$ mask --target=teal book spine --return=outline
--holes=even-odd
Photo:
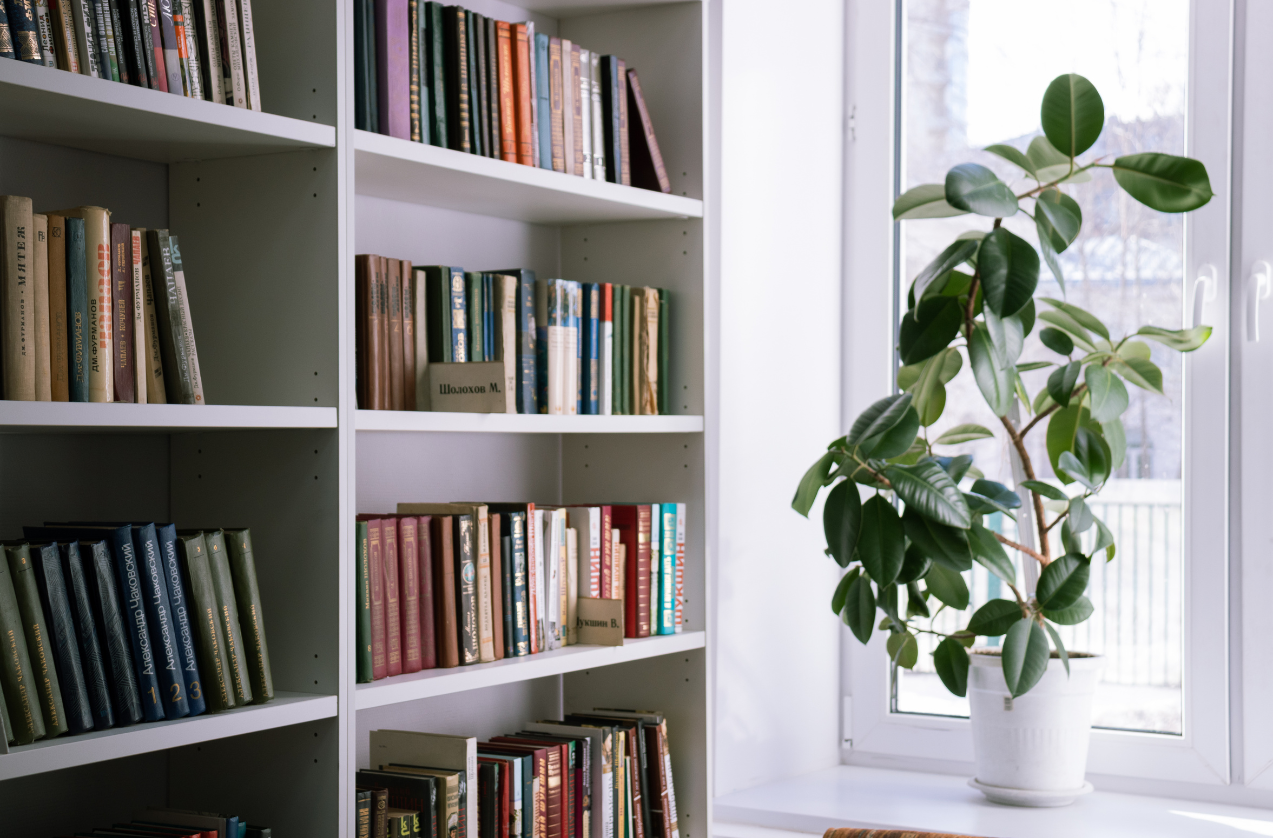
[[[357,521],[356,526],[356,620],[355,624],[356,642],[356,683],[370,683],[373,679],[371,633],[370,576],[370,565],[367,521]]]
[[[662,510],[661,543],[661,576],[658,588],[661,602],[658,634],[674,634],[676,630],[675,609],[675,590],[678,573],[677,562],[677,503],[664,503],[660,506]]]
[[[465,272],[466,292],[467,360],[473,362],[483,362],[487,359],[485,353],[484,326],[484,291],[483,274],[474,272]]]
[[[25,633],[36,695],[43,717],[46,736],[52,738],[67,732],[68,728],[49,629],[40,598],[36,575],[28,544],[22,543],[4,548]]]
[[[65,221],[66,228],[67,315],[69,348],[68,355],[69,401],[87,403],[90,399],[88,369],[86,359],[89,322],[85,228],[84,219],[67,217]]]
[[[466,287],[464,269],[457,267],[450,267],[450,307],[451,356],[450,361],[460,363],[469,361],[468,348],[469,342],[467,324]]]
[[[51,647],[57,672],[66,724],[70,733],[82,733],[94,728],[94,722],[65,579],[62,572],[61,557],[56,543],[31,546],[31,559],[39,586],[40,601],[47,623],[48,635],[46,639]]]
[[[552,153],[549,60],[549,35],[536,32],[534,48],[536,98],[537,98],[538,128],[539,167],[552,170]]]

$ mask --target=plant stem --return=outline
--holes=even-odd
[[[1063,521],[1069,514],[1068,508],[1066,511],[1058,515],[1056,519],[1052,523],[1048,525],[1046,529],[1050,532],[1053,528]]]
[[[1007,546],[1033,557],[1045,566],[1049,563],[1048,559],[1032,549],[1006,538],[998,533],[993,533],[997,541]],[[1021,594],[1017,593],[1019,600]],[[1016,590],[1014,586],[1014,594]]]
[[[1017,548],[1035,557],[1044,566],[1050,563],[1050,551],[1041,496],[1036,492],[1031,491],[1040,543],[1040,553],[1021,547]],[[1011,421],[1003,415],[1000,419],[1011,439],[1019,457],[1027,479],[1032,480],[1037,479],[1032,465],[1032,461],[1025,446],[1023,437],[1017,430]]]

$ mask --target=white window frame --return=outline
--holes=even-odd
[[[1184,735],[1178,736],[1093,730],[1088,776],[1107,788],[1163,793],[1163,781],[1210,787],[1230,784],[1229,539],[1230,178],[1233,4],[1227,0],[1192,0],[1191,13],[1187,154],[1206,163],[1215,195],[1207,206],[1185,217],[1185,271],[1190,281],[1185,310],[1188,320],[1194,281],[1202,264],[1216,267],[1216,296],[1205,304],[1204,321],[1215,326],[1211,339],[1201,350],[1185,356],[1184,571]],[[888,209],[901,183],[895,177],[901,127],[896,86],[905,24],[902,1],[849,0],[846,89],[848,121],[845,168],[844,341],[843,420],[846,426],[867,405],[891,391],[893,320],[898,314],[891,279],[897,253]],[[865,648],[845,630],[842,645],[842,689],[848,697],[842,755],[845,763],[934,770],[966,770],[973,757],[969,722],[957,718],[891,713],[884,638],[879,632]],[[1273,717],[1264,709],[1273,690],[1273,668],[1264,663],[1259,688],[1246,690],[1248,717],[1259,717],[1269,746],[1257,752],[1246,748],[1247,760],[1273,767]],[[1267,605],[1266,584],[1251,593],[1258,605],[1251,619],[1264,637],[1273,637],[1273,609]],[[1263,356],[1261,394],[1273,392],[1267,381],[1273,362],[1273,304],[1270,300],[1266,342],[1257,345]],[[1268,507],[1247,510],[1262,525],[1251,536],[1268,545]],[[1273,401],[1268,395],[1250,421],[1267,438],[1267,411]],[[1273,583],[1267,546],[1258,551],[1260,580]],[[1273,481],[1266,464],[1253,479],[1262,481],[1262,498],[1273,498]],[[1273,59],[1263,57],[1263,79],[1273,77]],[[1273,771],[1266,771],[1262,782],[1273,789]],[[1273,454],[1273,440],[1265,438],[1264,449]],[[1261,258],[1273,260],[1273,248]]]

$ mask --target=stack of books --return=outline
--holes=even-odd
[[[455,6],[420,0],[355,0],[355,127],[400,138],[578,176],[670,193],[671,187],[637,74],[622,58],[585,49],[567,39],[536,32],[534,22],[510,24]]]
[[[0,715],[9,743],[21,745],[48,738],[145,722],[175,719],[271,701],[274,692],[249,529],[178,531],[173,524],[91,524],[71,522],[24,528],[25,541],[4,543],[5,559],[0,565],[0,634],[6,638],[6,652],[0,660]]]
[[[523,730],[480,743],[477,738],[394,730],[375,730],[370,733],[370,764],[377,768],[356,772],[357,838],[448,836],[452,838],[680,838],[667,724],[663,713],[597,708],[592,711],[566,714],[564,718],[527,724]]]
[[[367,254],[356,256],[357,403],[364,409],[435,410],[428,368],[434,364],[498,362],[503,365],[504,412],[567,415],[660,415],[669,413],[670,295],[667,289],[536,278],[534,271],[522,269],[474,272],[451,266],[416,267],[409,261]]]
[[[41,214],[33,212],[31,198],[0,195],[0,357],[3,367],[4,400],[205,404],[179,239],[166,229],[150,230],[112,221],[111,210],[87,206]]]
[[[360,683],[437,667],[456,667],[545,652],[576,642],[576,612],[579,598],[622,600],[624,636],[634,638],[682,632],[684,620],[685,503],[580,506],[462,503],[436,504],[403,503],[394,515],[357,515],[357,603],[356,608],[357,678]]]
[[[0,4],[0,57],[109,80],[258,111],[261,107],[252,17],[251,0],[18,0]]]
[[[126,823],[115,823],[109,828],[97,828],[87,832],[75,833],[84,838],[125,838],[132,835],[141,838],[272,838],[272,828],[249,825],[239,817],[190,810],[160,807],[148,807],[137,812],[133,821]]]

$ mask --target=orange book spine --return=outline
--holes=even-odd
[[[518,162],[517,109],[515,104],[516,96],[514,81],[514,66],[512,28],[507,22],[497,20],[497,62],[500,124],[499,129],[501,158],[509,162]]]

